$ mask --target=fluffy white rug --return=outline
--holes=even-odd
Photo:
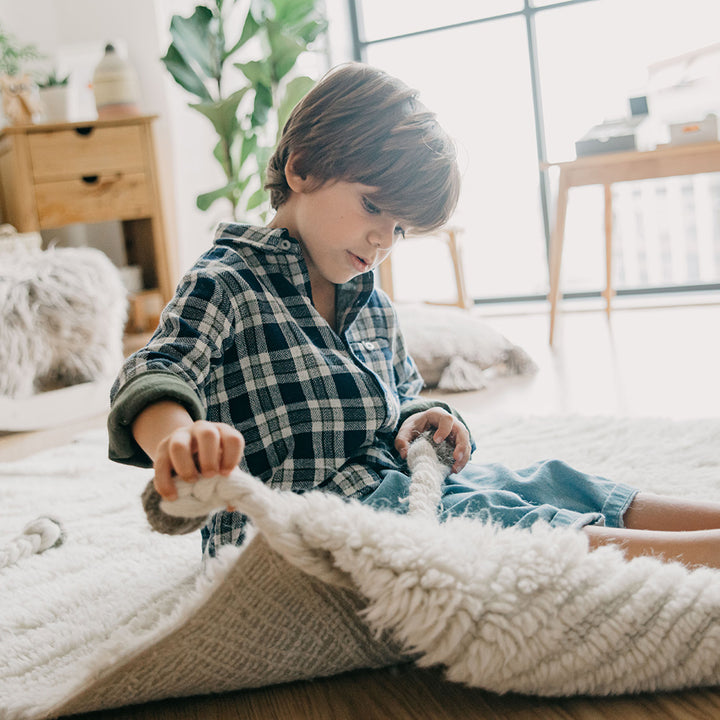
[[[304,538],[310,550],[321,548],[315,571],[330,558],[360,592],[327,585],[288,564],[258,535],[243,553],[230,549],[204,576],[200,571],[199,536],[165,537],[150,532],[138,499],[150,472],[113,465],[105,459],[105,438],[102,432],[27,460],[0,466],[0,546],[10,542],[28,520],[45,513],[61,520],[68,535],[65,544],[0,571],[0,718],[42,718],[176,695],[212,692],[330,674],[358,667],[377,667],[401,660],[404,654],[384,636],[374,636],[356,612],[369,603],[364,619],[376,629],[386,627],[408,651],[421,650],[427,663],[439,662],[449,668],[451,678],[493,689],[558,694],[577,692],[602,693],[717,682],[719,572],[688,573],[678,565],[653,576],[662,566],[652,559],[619,566],[616,552],[594,553],[606,569],[627,568],[649,595],[659,592],[647,579],[662,576],[666,593],[683,584],[690,592],[671,618],[684,618],[699,597],[707,619],[701,647],[714,661],[658,683],[658,674],[679,665],[676,648],[669,639],[666,653],[655,653],[653,675],[646,665],[638,677],[607,659],[616,654],[608,637],[595,638],[581,668],[567,663],[568,655],[518,671],[518,662],[535,658],[539,648],[522,639],[536,633],[541,616],[531,604],[515,617],[516,627],[473,624],[465,612],[463,633],[455,623],[443,640],[417,630],[424,596],[382,596],[381,577],[396,578],[402,566],[402,543],[384,559],[365,546],[359,517],[357,534],[347,527],[325,532],[323,522],[297,529],[293,497],[284,519],[277,514],[266,526],[269,542],[282,552],[284,535]],[[661,420],[545,417],[471,421],[479,447],[475,458],[521,466],[546,457],[560,457],[581,468],[660,492],[720,500],[720,420],[674,423]],[[566,561],[586,555],[578,534],[550,542],[539,532],[534,549],[568,548],[559,565],[551,561],[553,573]],[[419,587],[439,595],[437,565],[419,579]],[[169,681],[159,685],[153,674],[170,656]],[[631,654],[652,638],[638,629]],[[218,653],[210,632],[229,639]],[[501,568],[504,560],[486,549],[484,556]],[[565,622],[564,633],[578,632],[582,625]],[[505,592],[503,604],[510,608],[518,600]],[[491,617],[500,618],[507,608],[491,607]],[[517,584],[531,594],[532,582]],[[387,528],[402,520],[392,515]]]

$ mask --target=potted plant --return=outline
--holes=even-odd
[[[69,75],[62,77],[58,75],[54,68],[46,77],[45,79],[38,82],[40,101],[44,109],[44,117],[46,122],[65,122],[69,120],[70,110]]]
[[[38,59],[42,57],[35,45],[22,43],[12,34],[8,32],[0,24],[0,87],[2,92],[3,112],[7,121],[13,124],[20,124],[32,122],[39,109],[34,84],[29,76],[23,72],[23,67],[26,62]]]
[[[268,195],[263,188],[266,165],[277,140],[277,136],[294,105],[312,86],[314,81],[306,76],[293,77],[293,70],[299,57],[326,28],[327,24],[316,9],[317,0],[255,0],[249,3],[238,0],[215,0],[213,7],[198,5],[190,17],[173,16],[170,27],[172,42],[162,61],[177,83],[199,99],[189,106],[206,116],[212,123],[219,138],[213,154],[222,167],[226,181],[220,188],[198,195],[196,203],[202,211],[219,199],[227,199],[231,205],[233,218],[237,220],[239,211],[256,211],[263,220],[269,208]],[[242,8],[246,15],[239,18],[233,13]],[[245,62],[230,62],[240,54]],[[238,28],[238,34],[232,35],[231,28]],[[233,74],[243,80],[233,82]]]

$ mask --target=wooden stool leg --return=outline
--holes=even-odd
[[[606,267],[606,289],[602,294],[606,300],[606,314],[610,319],[611,309],[611,300],[615,293],[612,288],[612,234],[613,230],[612,223],[612,193],[610,184],[604,184],[605,218],[604,216],[605,225]]]
[[[381,287],[392,301],[394,300],[393,275],[392,268],[392,254],[390,254],[378,267],[379,278]]]
[[[556,314],[559,297],[559,286],[564,235],[569,186],[562,169],[560,173],[555,221],[550,244],[550,288],[549,299],[551,304],[549,344],[553,345]]]
[[[461,245],[457,235],[459,231],[455,229],[446,229],[447,239],[453,265],[455,277],[457,293],[457,305],[464,309],[471,308],[473,304],[468,294],[465,281],[464,268]]]

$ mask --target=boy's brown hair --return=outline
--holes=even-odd
[[[291,152],[296,154],[295,171],[316,180],[319,187],[326,182],[336,180],[361,183],[379,189],[367,198],[382,210],[406,222],[417,232],[431,231],[446,223],[457,204],[460,182],[455,146],[436,119],[417,99],[417,92],[381,70],[359,63],[350,63],[331,70],[295,107],[284,127],[280,141],[268,165],[266,187],[271,192],[271,204],[276,209],[288,199],[291,191],[285,178],[285,167]]]

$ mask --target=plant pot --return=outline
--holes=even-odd
[[[66,122],[70,120],[70,95],[68,86],[53,86],[40,89],[40,99],[44,109],[44,114],[45,122]]]

